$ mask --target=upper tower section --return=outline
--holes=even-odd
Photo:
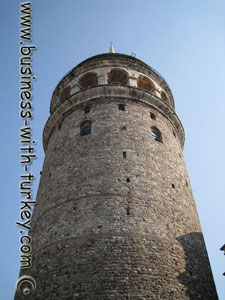
[[[146,103],[157,109],[167,117],[171,121],[178,136],[182,147],[184,143],[184,133],[182,125],[174,111],[175,107],[172,93],[165,79],[155,70],[140,60],[132,56],[115,53],[105,53],[88,58],[75,67],[65,75],[54,90],[50,106],[50,111],[51,115],[45,127],[43,139],[45,149],[47,148],[48,140],[55,125],[58,119],[62,117],[68,110],[80,103],[88,100],[106,97],[124,97],[128,100],[129,99]]]
[[[50,113],[54,112],[67,98],[81,91],[98,86],[109,85],[113,85],[137,88],[145,91],[156,97],[174,110],[174,101],[172,93],[165,79],[155,70],[140,60],[132,56],[115,53],[107,53],[91,57],[80,63],[64,76],[55,89],[51,100]]]

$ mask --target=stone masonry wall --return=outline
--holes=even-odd
[[[28,299],[63,300],[109,300],[193,299],[217,299],[215,288],[204,242],[182,153],[182,146],[175,127],[160,109],[148,103],[140,102],[137,98],[123,95],[116,97],[107,95],[80,102],[70,108],[56,123],[49,139],[32,222],[31,234],[33,243],[33,267],[30,272],[37,282],[37,291]],[[92,133],[80,137],[80,126],[85,119],[92,122]],[[154,140],[151,135],[151,126],[157,127],[162,135],[162,142]],[[118,104],[125,104],[125,112],[118,109]],[[83,112],[86,106],[90,107],[90,113]],[[155,120],[150,117],[150,112],[155,115]]]

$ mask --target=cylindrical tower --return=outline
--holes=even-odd
[[[37,286],[36,292],[28,299],[53,300],[105,300],[198,299],[217,299],[214,283],[182,152],[184,141],[184,131],[181,123],[174,110],[174,100],[168,85],[162,76],[143,62],[131,56],[109,53],[95,56],[84,61],[71,70],[60,82],[53,93],[50,109],[51,113],[44,130],[43,141],[46,154],[30,231],[32,238],[33,264],[29,274],[36,280]]]

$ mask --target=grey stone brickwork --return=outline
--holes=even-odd
[[[184,137],[183,128],[174,110],[174,100],[168,85],[158,73],[138,59],[120,54],[103,54],[89,59],[80,64],[64,77],[54,91],[51,104],[51,114],[44,130],[43,141],[46,154],[30,231],[32,237],[33,259],[33,266],[27,273],[34,277],[37,283],[37,290],[28,300],[112,300],[191,299],[214,300],[217,296],[187,172],[182,152]],[[107,75],[114,68],[126,71],[128,78],[126,86],[107,83]],[[84,88],[78,82],[88,71],[97,74],[98,85]],[[154,86],[152,91],[143,90],[137,86],[137,78],[141,74],[149,78]],[[84,121],[91,121],[91,134],[80,136],[80,127]],[[151,128],[156,128],[161,132],[162,140],[158,141],[152,138]],[[125,105],[125,111],[117,109],[120,103]],[[90,112],[85,113],[85,107],[90,107]],[[27,299],[17,295],[15,299]],[[167,99],[161,97],[163,91]]]

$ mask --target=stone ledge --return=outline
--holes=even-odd
[[[173,110],[164,102],[156,96],[146,91],[137,88],[131,87],[126,87],[111,85],[106,85],[104,86],[99,86],[87,89],[87,90],[79,92],[71,96],[64,101],[50,116],[45,126],[43,134],[43,142],[44,150],[46,151],[48,143],[51,133],[57,122],[63,115],[74,107],[84,102],[101,98],[103,99],[108,97],[112,98],[116,100],[120,98],[124,98],[124,100],[133,100],[141,102],[146,104],[154,108],[164,115],[172,124],[175,129],[180,141],[182,149],[184,145],[184,130],[180,120],[179,119],[174,110]]]

